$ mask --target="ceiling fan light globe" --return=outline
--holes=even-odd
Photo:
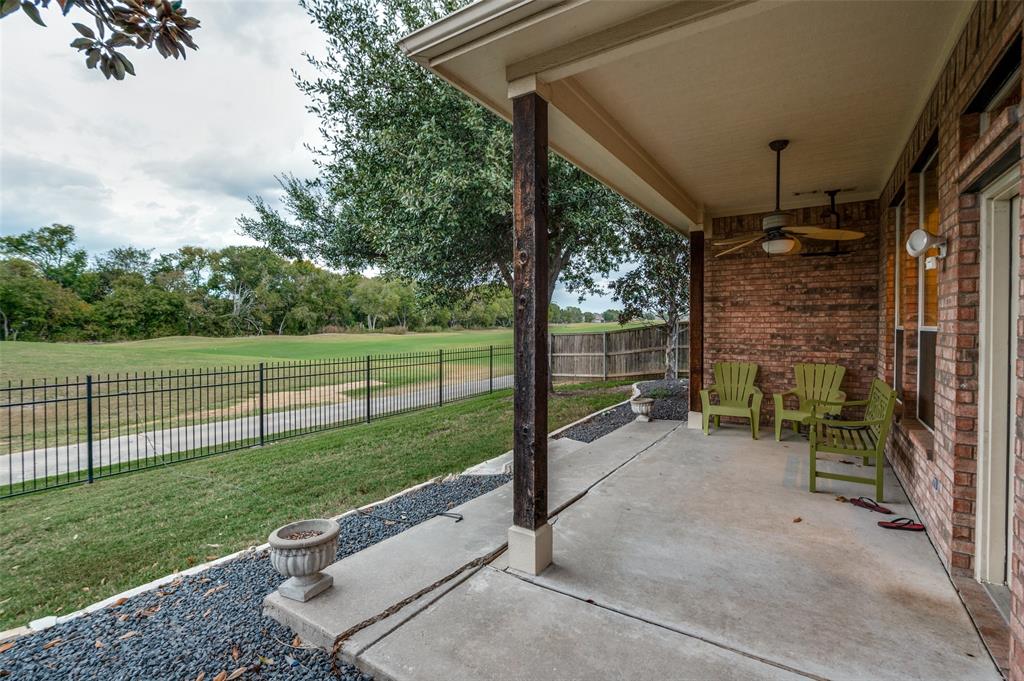
[[[773,239],[761,242],[761,246],[764,251],[770,255],[784,255],[795,251],[798,245],[798,241],[790,238],[780,238],[778,239]]]

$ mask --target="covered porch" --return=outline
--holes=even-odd
[[[514,289],[516,338],[514,479],[502,515],[491,515],[485,551],[433,596],[406,588],[419,606],[340,647],[341,652],[381,678],[481,678],[616,677],[640,672],[654,678],[1000,678],[974,626],[985,607],[967,614],[949,577],[994,581],[1009,602],[1018,565],[1012,449],[1000,452],[1008,498],[977,515],[978,365],[979,210],[974,197],[990,182],[1019,166],[1020,2],[638,2],[481,0],[405,38],[400,45],[415,60],[513,124]],[[638,450],[600,441],[571,455],[549,456],[547,433],[547,170],[550,148],[690,239],[690,423],[677,423]],[[876,378],[897,389],[902,404],[885,452],[907,488],[887,466],[885,505],[928,526],[929,535],[880,530],[877,515],[835,500],[869,493],[869,488],[832,481],[807,492],[808,453],[805,441],[751,441],[746,429],[700,434],[700,390],[724,360],[757,363],[762,425],[772,422],[772,395],[792,387],[793,366],[803,361],[843,365],[847,396],[862,400]],[[794,224],[858,230],[865,237],[840,247],[821,241],[780,257],[757,238],[736,253],[716,242],[760,229],[778,203]],[[918,226],[948,240],[945,264],[902,256],[907,234]],[[567,497],[564,474],[592,457],[617,464]],[[989,541],[1000,544],[996,578],[976,569],[975,530],[985,525]],[[991,648],[1006,665],[1010,624],[1021,627],[1016,605],[997,622]],[[771,140],[788,140],[779,192]],[[838,472],[861,464],[832,462]]]
[[[680,422],[631,423],[587,446],[555,439],[550,482],[559,511],[549,519],[557,537],[553,564],[537,576],[510,568],[498,534],[510,520],[508,485],[453,510],[465,516],[461,523],[438,517],[334,565],[335,588],[306,604],[274,600],[272,610],[288,609],[287,621],[304,640],[329,646],[333,635],[345,634],[337,650],[343,658],[379,679],[685,678],[690,679],[997,679],[1001,678],[925,534],[884,531],[875,525],[880,515],[836,500],[863,490],[847,483],[823,481],[820,494],[807,494],[807,443],[800,438],[752,441],[744,428],[724,428],[708,438]],[[889,506],[898,514],[913,516],[913,511],[889,470]],[[450,568],[437,564],[443,558],[460,567],[474,556],[485,559],[439,585]],[[417,593],[419,597],[367,624],[368,616]],[[857,467],[857,463],[834,463],[835,469]]]

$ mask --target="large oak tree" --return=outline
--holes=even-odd
[[[402,36],[457,8],[459,3],[442,0],[303,0],[301,4],[327,37],[326,57],[309,59],[319,76],[297,81],[309,100],[309,110],[319,117],[325,144],[315,150],[319,177],[309,180],[287,175],[279,178],[283,191],[282,210],[260,196],[250,199],[255,213],[238,219],[243,231],[287,256],[319,259],[332,266],[359,269],[370,267],[418,282],[427,292],[451,299],[478,285],[500,283],[511,286],[512,232],[512,193],[511,126],[405,57],[395,43]],[[569,163],[553,155],[550,162],[550,250],[548,299],[560,279],[571,292],[595,291],[597,277],[614,269],[622,254],[621,232],[630,215],[624,200]]]

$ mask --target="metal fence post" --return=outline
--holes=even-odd
[[[438,374],[439,378],[438,385],[438,405],[443,405],[443,350],[439,349],[438,352]]]
[[[86,428],[87,444],[87,477],[88,483],[92,483],[94,479],[93,418],[93,379],[92,375],[86,375],[86,416],[87,424]]]
[[[265,366],[263,362],[259,362],[259,381],[259,445],[262,447],[265,443]]]
[[[493,393],[494,371],[494,346],[490,344],[489,349],[489,393]]]
[[[370,424],[371,418],[371,355],[366,355],[366,370],[365,381],[366,393],[365,412],[366,410],[365,418],[366,422]]]
[[[607,331],[603,333],[603,380],[606,381],[608,380],[608,333]]]

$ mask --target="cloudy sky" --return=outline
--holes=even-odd
[[[87,70],[79,54],[67,46],[78,34],[54,8],[42,14],[49,28],[38,27],[20,13],[0,21],[0,233],[12,234],[55,222],[74,224],[83,247],[94,254],[125,243],[164,252],[189,243],[214,248],[250,242],[237,231],[235,219],[248,208],[247,195],[276,195],[275,173],[289,172],[308,177],[314,170],[306,144],[318,144],[317,122],[295,86],[291,71],[310,72],[301,53],[322,51],[324,42],[294,0],[190,0],[186,6],[203,24],[194,35],[200,49],[183,61],[164,60],[155,52],[128,51],[139,77],[106,82],[98,70]],[[600,311],[611,305],[608,299],[591,298],[581,308]],[[563,305],[578,304],[576,298],[559,289],[555,301]]]

